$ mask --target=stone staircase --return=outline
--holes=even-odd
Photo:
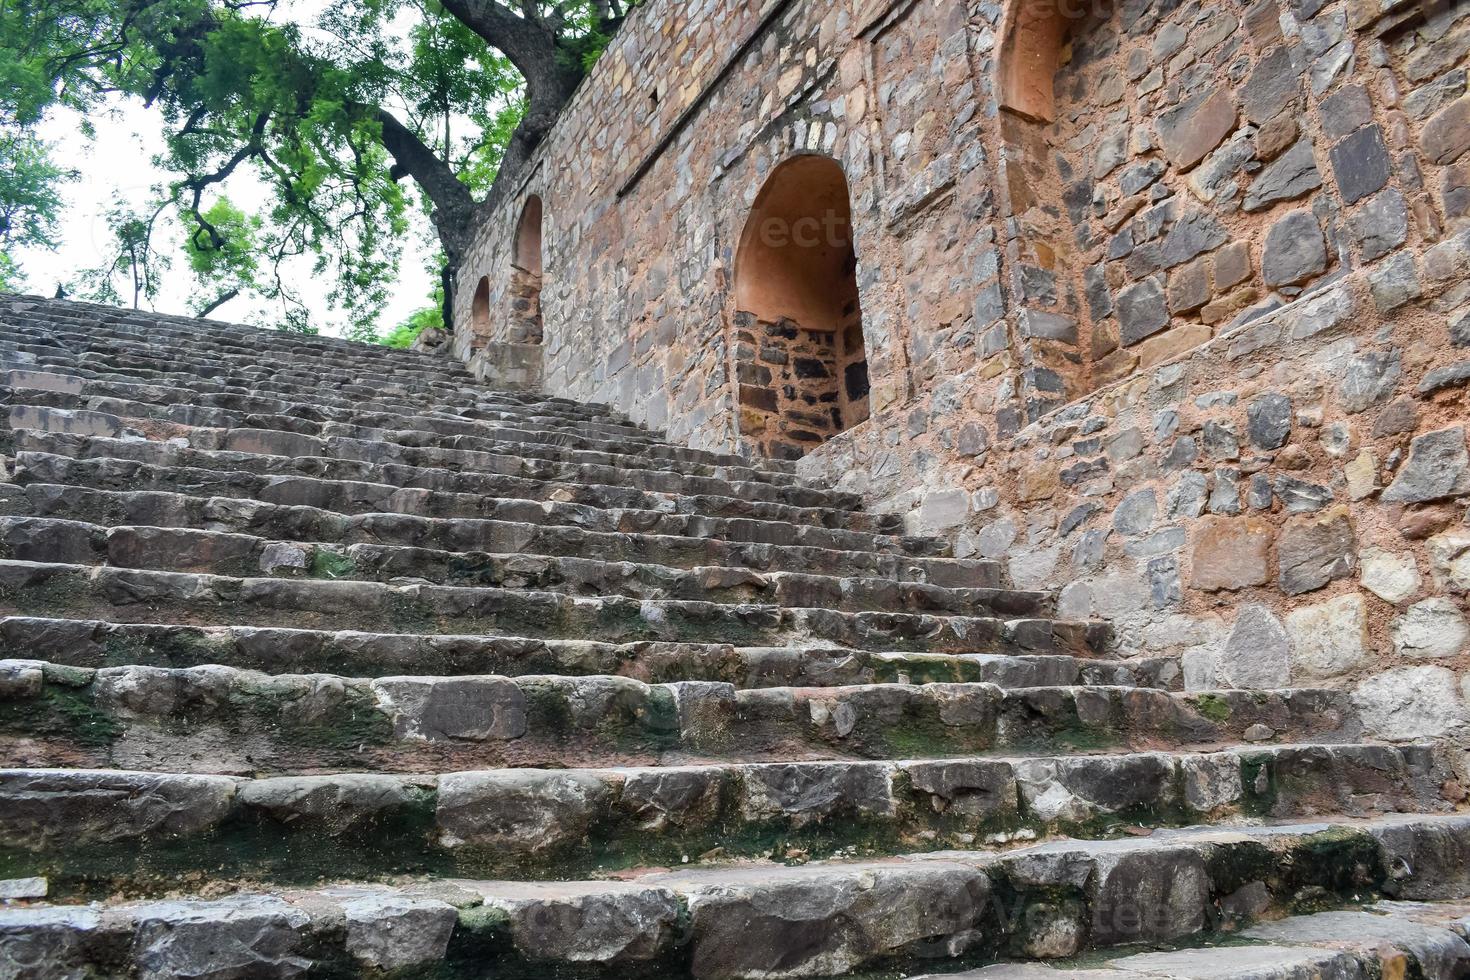
[[[936,971],[995,977],[1469,977],[1470,820],[1440,798],[1451,760],[1437,746],[1371,744],[1346,694],[1329,690],[1185,692],[1175,659],[1118,657],[1104,624],[1059,621],[1052,595],[1007,589],[998,564],[952,559],[941,542],[905,536],[898,518],[864,513],[856,497],[802,484],[786,465],[676,447],[604,408],[485,388],[440,358],[32,298],[0,299],[0,767],[0,977],[339,977],[651,978],[901,977]]]

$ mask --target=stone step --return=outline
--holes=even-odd
[[[538,435],[542,441],[570,443],[612,449],[624,447],[681,449],[660,441],[654,434],[619,423],[614,425],[466,398],[448,404],[414,405],[392,400],[386,393],[335,403],[318,399],[309,389],[287,397],[269,397],[255,388],[226,386],[201,382],[189,387],[91,379],[80,374],[10,368],[0,371],[0,383],[9,400],[63,408],[90,407],[95,403],[140,406],[139,415],[176,413],[188,418],[228,420],[227,411],[289,429],[311,422],[368,425],[384,428],[420,429],[430,433],[495,436],[510,430],[529,442]],[[737,457],[709,453],[702,456],[719,457],[729,464],[751,465]],[[681,450],[692,455],[701,455],[693,450]]]
[[[592,533],[648,534],[724,541],[741,544],[790,545],[836,551],[867,551],[897,558],[942,556],[948,551],[934,540],[744,516],[713,516],[691,511],[612,509],[570,501],[517,499],[396,487],[359,481],[323,480],[308,476],[278,476],[148,464],[109,458],[82,460],[50,453],[21,452],[14,458],[13,483],[0,482],[0,501],[13,513],[25,513],[42,491],[31,492],[33,487],[69,487],[81,493],[90,491],[121,495],[185,497],[211,509],[228,501],[243,501],[270,517],[291,521],[338,523],[354,519],[366,523],[410,521],[459,524],[466,521],[508,522],[550,528],[577,528]]]
[[[722,565],[770,571],[859,576],[925,583],[954,588],[1000,588],[1004,575],[998,561],[918,557],[874,549],[870,540],[844,543],[870,546],[863,550],[732,541],[714,537],[586,530],[576,526],[473,519],[445,520],[389,514],[344,515],[307,508],[282,507],[244,499],[194,497],[149,491],[98,491],[63,485],[31,483],[0,498],[0,513],[12,517],[48,518],[117,527],[199,528],[309,544],[345,546],[375,545],[448,551],[577,556],[608,561],[635,561],[681,568]],[[770,535],[787,541],[796,536],[794,527],[789,534]]]
[[[1099,756],[717,765],[630,769],[498,770],[417,776],[370,774],[262,778],[85,770],[0,770],[0,878],[45,877],[54,896],[160,894],[202,873],[237,883],[314,884],[329,877],[379,881],[400,874],[547,879],[604,876],[640,867],[745,859],[779,862],[977,847],[1001,849],[1056,835],[1101,839],[1194,824],[1450,810],[1438,792],[1449,771],[1430,746],[1350,745],[1261,747],[1200,754],[1146,753]]]
[[[1095,957],[1050,965],[1028,963],[1002,964],[971,971],[928,975],[917,980],[1305,980],[1364,980],[1368,978],[1413,976],[1429,980],[1463,980],[1470,972],[1470,900],[1435,903],[1385,901],[1362,907],[1294,916],[1258,925],[1233,935],[1212,937],[1215,944],[1108,958]]]
[[[748,470],[769,480],[778,474],[790,481],[795,465],[785,461],[758,460],[669,444],[648,433],[608,435],[565,420],[488,407],[423,412],[411,406],[382,407],[380,403],[353,402],[352,406],[334,408],[316,403],[264,398],[254,394],[210,393],[133,384],[92,382],[66,375],[14,370],[0,372],[0,406],[23,404],[142,418],[147,417],[209,428],[252,427],[390,441],[400,444],[514,451],[555,458],[572,453],[585,454],[586,459],[609,461],[630,457],[703,467]]]
[[[681,568],[651,563],[540,555],[528,550],[495,553],[450,551],[375,544],[326,545],[274,540],[231,532],[145,526],[110,527],[48,518],[0,517],[0,559],[187,573],[403,584],[413,582],[459,587],[530,590],[591,597],[620,595],[634,598],[827,609],[848,612],[900,612],[1041,619],[1056,614],[1053,594],[1002,589],[953,588],[881,578],[836,576],[710,565]]]
[[[832,977],[878,967],[911,975],[941,963],[974,967],[1008,958],[1058,957],[1137,944],[1162,944],[1239,931],[1312,902],[1320,910],[1383,894],[1410,901],[1451,900],[1470,894],[1470,817],[1392,816],[1361,821],[1161,832],[1148,839],[1054,842],[1004,853],[950,851],[880,860],[819,862],[785,869],[756,864],[650,872],[624,880],[545,883],[407,880],[393,886],[353,885],[81,906],[47,905],[0,909],[0,950],[71,976],[102,971],[152,977],[189,975],[227,948],[235,976],[362,975],[393,969],[406,976],[592,976],[633,980],[762,980],[774,977]],[[1307,922],[1352,946],[1405,932],[1338,917]],[[1260,924],[1248,936],[1283,944],[1304,932],[1300,921]],[[1454,929],[1440,929],[1437,946],[1461,955]],[[1301,971],[1294,978],[1335,976]]]
[[[276,462],[269,468],[279,468],[279,458],[314,460],[313,469],[327,477],[368,478],[376,467],[421,470],[468,479],[491,477],[636,489],[647,493],[733,497],[794,507],[852,511],[862,503],[855,495],[807,487],[789,478],[778,478],[746,468],[686,467],[676,462],[625,456],[612,463],[587,462],[565,452],[549,458],[519,455],[492,446],[492,451],[435,446],[413,447],[372,438],[320,437],[273,428],[216,429],[118,416],[109,413],[12,404],[8,417],[17,447],[46,452],[73,444],[77,438],[164,442],[175,452],[184,447],[202,452],[259,455]],[[232,465],[258,470],[266,465],[237,460]],[[144,461],[157,461],[158,453]]]
[[[769,571],[824,572],[922,582],[957,588],[999,588],[1004,570],[993,560],[937,558],[911,553],[925,549],[925,539],[898,539],[792,525],[698,520],[654,513],[593,511],[572,505],[497,500],[491,513],[505,512],[506,520],[460,518],[451,520],[392,513],[344,514],[307,507],[267,504],[253,499],[199,496],[143,490],[95,490],[72,485],[27,482],[24,487],[0,483],[0,514],[15,517],[45,517],[111,526],[193,527],[310,543],[343,545],[374,544],[435,549],[581,556],[616,561],[645,561],[674,566],[731,565]],[[54,456],[45,458],[41,468],[82,476],[96,468]],[[616,518],[611,530],[596,530],[598,515]],[[29,480],[37,471],[26,468],[23,479]],[[638,530],[647,521],[651,531]]]
[[[1344,742],[1361,738],[1362,730],[1347,693],[1323,690],[1223,691],[1192,695],[1136,688],[1042,688],[1007,690],[984,684],[888,685],[740,690],[729,684],[689,683],[650,685],[624,677],[435,677],[349,678],[332,675],[269,675],[217,666],[177,669],[129,666],[94,670],[28,661],[4,661],[0,671],[0,765],[26,768],[63,766],[248,774],[348,771],[429,772],[480,768],[657,765],[720,759],[759,762],[846,759],[950,758],[994,751],[1041,753],[1220,746],[1252,740]]]
[[[277,332],[214,322],[202,327],[175,327],[162,320],[121,321],[106,317],[57,315],[35,309],[19,315],[8,309],[0,309],[0,323],[6,327],[5,346],[27,350],[61,349],[78,352],[92,349],[105,350],[184,353],[199,357],[234,360],[247,367],[264,359],[288,367],[334,368],[347,375],[363,369],[389,376],[421,377],[471,386],[476,383],[472,373],[452,358],[350,342],[324,343],[285,337]]]
[[[752,483],[731,483],[650,471],[578,473],[574,466],[565,478],[510,475],[305,456],[263,455],[242,447],[261,449],[267,446],[240,440],[238,449],[214,451],[137,438],[124,426],[102,421],[113,417],[75,414],[65,418],[50,414],[44,424],[74,427],[72,432],[44,431],[16,425],[12,433],[15,454],[43,453],[81,460],[96,459],[129,461],[172,470],[212,472],[216,479],[251,477],[237,482],[253,487],[287,478],[356,483],[448,494],[466,494],[504,499],[555,500],[605,509],[635,509],[781,521],[888,535],[901,530],[901,517],[883,516],[830,506],[817,492]]]
[[[48,410],[95,412],[121,418],[127,428],[145,432],[153,422],[169,423],[195,430],[264,430],[297,434],[301,437],[371,445],[357,450],[375,461],[408,462],[414,453],[456,453],[510,456],[532,460],[636,469],[674,469],[687,475],[795,486],[804,485],[788,471],[774,470],[743,459],[681,448],[649,439],[636,442],[620,436],[614,440],[586,438],[572,430],[533,419],[494,424],[457,418],[372,415],[374,426],[345,420],[320,421],[295,415],[251,413],[202,406],[190,401],[163,403],[12,387],[7,402],[4,388],[0,386],[0,404]],[[227,438],[223,433],[181,431],[195,448],[220,448]],[[0,372],[0,384],[14,378],[23,372]]]
[[[19,616],[0,619],[0,659],[41,660],[67,666],[95,668],[132,665],[177,668],[221,665],[273,674],[331,673],[352,676],[427,676],[506,675],[622,676],[652,684],[697,681],[728,683],[743,689],[775,687],[831,687],[870,684],[990,683],[1005,688],[1093,686],[1182,689],[1182,671],[1178,657],[1100,660],[1054,655],[948,654],[873,652],[836,648],[752,647],[681,642],[638,642],[626,644],[503,636],[385,634],[258,628],[239,626],[208,627],[46,619]]]
[[[49,340],[0,351],[0,367],[45,371],[87,379],[93,384],[128,384],[162,388],[178,387],[202,392],[220,391],[309,400],[324,399],[330,404],[351,407],[350,397],[427,407],[442,406],[472,407],[480,404],[526,417],[536,415],[561,421],[648,436],[660,436],[631,422],[625,415],[597,405],[587,405],[537,395],[488,389],[472,379],[418,381],[406,374],[396,377],[377,377],[382,365],[338,366],[321,375],[297,372],[290,368],[269,369],[247,359],[237,365],[210,365],[162,360],[155,355],[131,357],[106,349],[78,352]]]
[[[121,622],[183,622],[215,626],[244,625],[337,630],[347,623],[364,631],[474,633],[630,643],[645,640],[728,643],[748,646],[833,645],[856,649],[948,653],[1062,654],[1072,656],[1104,656],[1109,634],[1101,623],[884,612],[844,612],[825,609],[606,596],[588,597],[525,590],[318,580],[251,578],[21,561],[0,561],[0,615],[37,615]]]

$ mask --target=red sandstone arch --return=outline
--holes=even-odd
[[[511,283],[509,293],[510,308],[507,339],[513,343],[542,343],[544,332],[542,305],[543,271],[543,232],[544,208],[542,199],[536,195],[531,195],[524,206],[516,230],[511,259]]]
[[[1001,25],[1001,43],[997,58],[997,85],[999,106],[1034,121],[1052,122],[1056,115],[1054,80],[1061,63],[1061,54],[1070,29],[1084,15],[1079,0],[1012,0]]]
[[[849,187],[841,165],[826,156],[802,155],[785,161],[772,172],[754,202],[743,230],[735,260],[736,355],[743,435],[768,455],[794,459],[869,417],[867,361],[863,338]]]
[[[490,312],[490,278],[486,276],[481,278],[478,284],[472,301],[471,324],[473,335],[478,338],[487,338],[491,335]]]
[[[518,224],[512,263],[519,269],[537,276],[543,275],[543,200],[537,195],[531,195],[525,204]]]

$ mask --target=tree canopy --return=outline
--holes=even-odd
[[[122,202],[110,220],[119,241],[118,261],[104,271],[129,283],[134,297],[148,295],[167,259],[153,239],[163,214],[184,228],[183,256],[201,284],[199,312],[214,309],[227,295],[250,292],[282,304],[282,322],[301,327],[305,309],[281,270],[292,262],[309,261],[317,278],[332,283],[331,302],[349,313],[361,335],[372,334],[415,205],[428,210],[442,251],[444,296],[452,295],[457,271],[478,221],[529,158],[626,13],[628,4],[602,0],[125,0],[0,0],[0,220],[20,230],[0,245],[45,243],[54,229],[57,183],[64,178],[31,134],[47,113],[64,106],[87,116],[114,98],[137,99],[161,113],[166,147],[156,163],[172,177],[149,202]],[[249,175],[269,189],[269,204],[260,214],[245,215],[224,194],[235,175]],[[32,190],[13,194],[5,175],[25,168]],[[29,159],[11,147],[29,141]]]

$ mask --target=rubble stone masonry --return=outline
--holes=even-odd
[[[1062,588],[1066,616],[1110,619],[1122,653],[1184,652],[1189,687],[1342,686],[1385,729],[1409,739],[1470,730],[1470,447],[1470,90],[1470,2],[1393,0],[1097,0],[755,0],[650,1],[632,16],[477,245],[459,292],[456,354],[494,376],[510,341],[525,360],[525,311],[539,307],[543,382],[548,393],[607,403],[693,447],[802,458],[802,472],[860,492],[919,532],[952,536],[959,556],[1004,559],[1018,588]],[[858,298],[815,326],[781,306],[752,311],[741,296],[779,287],[743,246],[773,174],[803,155],[835,162],[848,186],[849,231]],[[514,258],[525,206],[533,194],[545,205],[539,298]],[[483,277],[488,315],[471,316]]]

